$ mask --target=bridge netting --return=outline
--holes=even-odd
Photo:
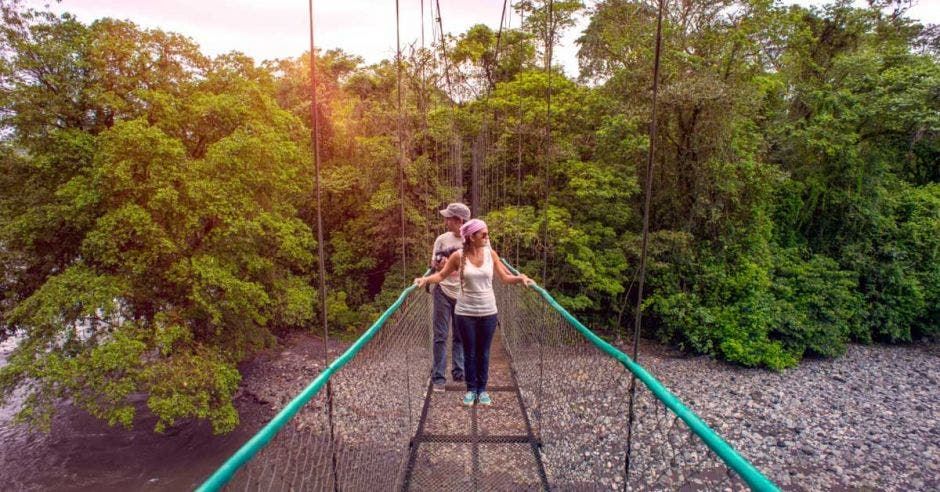
[[[387,312],[354,344],[203,484],[201,489],[262,490],[650,490],[777,490],[771,483],[635,362],[588,330],[540,288],[497,285],[500,324],[491,351],[489,389],[495,404],[466,408],[460,405],[464,384],[448,382],[445,392],[433,392],[429,379],[431,368],[431,296],[410,286]]]

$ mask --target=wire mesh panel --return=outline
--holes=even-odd
[[[632,433],[629,418],[631,373],[620,362],[601,350],[572,326],[535,291],[500,285],[497,294],[504,339],[512,359],[522,397],[534,430],[541,443],[541,452],[548,483],[553,489],[571,490],[623,489],[638,490],[688,489],[693,490],[736,490],[746,488],[745,484],[674,414],[637,380]],[[632,439],[629,474],[627,470],[627,447]]]
[[[754,474],[766,480],[721,441],[640,367],[608,346],[534,290],[496,284],[500,323],[490,353],[489,391],[493,405],[464,407],[460,403],[465,387],[460,381],[447,384],[443,392],[433,392],[429,377],[431,368],[430,295],[413,291],[377,334],[279,431],[275,438],[237,473],[228,488],[254,490],[615,490],[742,490],[747,486],[699,436],[706,436],[727,461],[755,484]],[[777,490],[768,481],[760,490]],[[634,372],[646,382],[632,379]],[[685,422],[696,426],[696,434]]]
[[[634,401],[634,420],[628,484],[631,490],[657,490],[681,488],[688,490],[748,490],[747,485],[710,450],[698,436],[691,432],[685,423],[660,402],[646,386],[637,381],[637,389]]]
[[[329,386],[316,394],[278,433],[274,439],[238,472],[228,484],[230,490],[339,490],[360,491],[397,488],[402,481],[411,438],[415,435],[421,406],[427,393],[431,362],[430,331],[430,297],[421,292],[412,292],[399,309],[361,350],[331,378]]]

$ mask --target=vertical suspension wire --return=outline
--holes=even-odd
[[[437,153],[442,181],[448,188],[451,186],[451,162],[450,147],[441,139],[435,137]],[[438,69],[439,65],[437,61],[435,45],[438,36],[437,31],[435,4],[434,0],[428,0],[428,5],[430,10],[431,42],[431,48],[435,53],[433,57],[434,63],[435,82],[434,85],[436,92],[440,87],[440,82]]]
[[[323,356],[324,370],[329,364],[329,343],[327,313],[327,299],[324,238],[322,212],[321,175],[319,140],[319,121],[318,102],[316,86],[317,80],[314,34],[314,11],[313,0],[308,1],[309,12],[310,55],[311,105],[311,137],[313,149],[313,158],[315,169],[315,191],[317,223],[318,263],[320,316],[323,332]],[[330,440],[331,468],[334,490],[338,492],[338,482],[333,403],[333,393],[331,381],[328,381],[326,387],[327,412]]]
[[[516,165],[517,177],[516,200],[517,214],[519,209],[521,209],[522,183],[522,134],[521,130],[522,124],[522,108],[520,100],[519,115],[519,121],[517,125],[517,160]],[[519,257],[521,246],[521,241],[517,239],[515,247],[515,265],[520,266]]]
[[[471,190],[471,209],[473,216],[478,217],[482,215],[481,210],[481,188],[480,183],[482,167],[481,162],[484,150],[483,134],[481,132],[476,135],[472,149]]]
[[[491,192],[491,182],[490,170],[488,164],[490,151],[489,132],[489,125],[487,121],[481,135],[480,162],[482,179],[481,198],[481,216],[485,215],[488,210]]]
[[[489,172],[490,186],[491,190],[488,197],[488,211],[496,208],[496,204],[498,199],[498,151],[495,128],[498,124],[498,120],[494,113],[493,125],[487,134],[489,153]]]
[[[433,244],[436,235],[432,225],[435,221],[437,215],[434,211],[437,206],[437,199],[439,195],[442,166],[435,160],[439,158],[438,142],[432,135],[428,121],[430,102],[427,79],[427,69],[431,59],[425,45],[425,0],[420,0],[421,6],[420,10],[421,22],[421,58],[422,62],[421,79],[421,95],[423,108],[422,113],[423,122],[422,145],[422,153],[428,164],[434,167],[434,175],[436,179],[429,186],[425,201],[425,223],[426,241],[422,244]],[[429,311],[425,344],[433,349],[433,313]],[[431,12],[433,16],[433,6]]]
[[[507,166],[506,145],[505,139],[500,135],[498,140],[499,148],[499,163],[497,185],[497,202],[496,207],[501,208],[505,205],[506,187],[506,170]]]
[[[400,187],[401,250],[402,272],[402,288],[407,288],[407,260],[406,256],[405,187],[403,127],[402,84],[402,57],[400,39],[400,15],[399,0],[395,0],[396,27],[397,103],[398,108],[397,121],[398,149],[398,156]],[[406,390],[408,397],[409,433],[413,425],[413,413],[410,386],[410,370],[406,370]],[[410,360],[410,347],[406,347],[406,367],[411,367]]]
[[[396,57],[397,109],[397,116],[398,156],[400,187],[401,251],[402,267],[402,289],[407,287],[406,231],[405,216],[405,183],[404,160],[403,112],[402,93],[402,56],[400,40],[400,27],[399,0],[395,0],[396,14]]]
[[[548,14],[546,18],[546,37],[545,70],[547,77],[547,93],[546,98],[547,102],[545,134],[546,147],[544,157],[544,182],[543,231],[542,285],[547,289],[548,245],[548,230],[550,195],[551,184],[550,179],[550,164],[553,157],[552,146],[552,127],[551,114],[552,92],[552,62],[554,35],[553,0],[548,0]]]
[[[542,287],[547,289],[548,241],[548,230],[550,194],[550,174],[549,167],[553,157],[551,131],[552,133],[551,116],[552,76],[551,72],[552,66],[552,52],[554,35],[553,0],[548,0],[548,12],[546,18],[546,59],[547,91],[546,100],[547,104],[546,119],[546,149],[544,155],[544,180],[543,235]],[[539,435],[541,435],[542,427],[542,411],[544,376],[544,329],[539,334],[539,384],[538,391],[539,411],[537,415],[537,423]]]
[[[420,154],[428,165],[434,165],[429,144],[430,134],[428,122],[428,115],[429,107],[427,93],[427,62],[425,40],[425,15],[424,6],[425,0],[420,0],[420,32],[421,36],[420,55],[421,70],[420,75],[420,89],[417,101],[422,123],[421,125]],[[427,180],[427,184],[424,188],[423,204],[424,208],[422,215],[424,220],[423,244],[433,243],[434,237],[434,232],[431,224],[434,220],[432,209],[437,204],[432,204],[432,200],[437,191],[437,182],[433,180]]]
[[[453,87],[450,79],[448,59],[446,48],[446,43],[445,32],[442,25],[442,15],[439,0],[434,0],[436,7],[436,19],[440,41],[441,59],[443,63],[443,68],[444,76],[447,88],[447,95],[449,102],[451,111],[450,158],[450,173],[453,179],[450,184],[454,189],[461,190],[453,196],[451,201],[456,201],[463,202],[463,181],[461,159],[461,155],[462,149],[460,145],[459,136],[456,127],[456,110],[455,103],[453,99]]]
[[[488,128],[485,134],[485,139],[487,152],[484,155],[483,163],[486,167],[486,174],[488,182],[487,189],[487,195],[486,208],[487,214],[493,207],[496,190],[496,180],[494,158],[496,157],[494,154],[495,152],[492,126],[488,125]],[[494,116],[493,126],[496,124],[495,115]]]
[[[499,69],[498,60],[498,56],[500,51],[504,26],[508,29],[509,25],[507,14],[508,1],[504,1],[501,14],[500,25],[497,35],[495,53],[496,51],[495,61],[497,74]],[[496,190],[496,201],[493,208],[501,208],[500,189],[502,189],[502,194],[505,195],[505,176],[501,176],[499,172],[495,182]],[[500,164],[498,169],[504,173],[505,162],[504,147],[500,144],[500,150],[497,154]],[[503,140],[501,137],[498,140],[501,144]],[[500,125],[493,125],[498,129]]]
[[[517,177],[516,200],[517,209],[521,209],[522,185],[522,123],[524,114],[523,109],[523,101],[520,97],[518,112],[517,131]],[[521,248],[521,241],[516,244],[515,266],[519,267],[519,256]],[[519,14],[519,28],[523,30],[524,22],[524,13],[520,9]]]
[[[653,171],[658,127],[657,110],[662,37],[662,26],[665,4],[665,0],[659,0],[655,45],[652,88],[650,139],[646,170],[641,256],[640,261],[638,289],[633,339],[632,356],[634,361],[638,361],[639,345],[642,317],[641,308],[643,300],[647,257]],[[636,375],[631,373],[627,439],[627,449],[625,459],[624,479],[625,487],[629,476],[630,463],[632,448],[632,434],[635,417],[634,412],[636,389]]]
[[[495,169],[491,169],[492,159],[488,159],[491,142],[491,129],[489,124],[490,111],[489,100],[491,93],[495,88],[496,82],[487,77],[483,95],[483,107],[481,117],[480,137],[477,139],[480,158],[477,164],[481,167],[483,185],[480,195],[480,216],[494,208],[494,198],[498,184]],[[499,26],[496,36],[496,42],[493,59],[494,69],[489,73],[498,72],[501,41],[505,24],[508,0],[504,0],[502,6]],[[495,111],[493,115],[494,124],[496,122]],[[478,186],[476,180],[473,186]]]
[[[417,59],[421,62],[420,79],[420,89],[416,98],[416,102],[422,121],[420,137],[420,155],[429,160],[427,149],[427,140],[428,128],[426,100],[425,102],[426,92],[425,64],[424,55],[425,44],[424,27],[424,0],[420,0],[420,58]],[[429,191],[433,185],[432,181],[425,190],[424,199],[424,209],[422,214],[425,224],[424,235],[425,240],[430,233],[430,216],[428,212],[430,208],[430,195]]]
[[[444,37],[444,26],[441,17],[441,4],[440,0],[434,0],[431,4],[431,23],[432,29],[437,31],[435,38],[440,34],[440,41],[441,61],[443,65],[444,79],[447,89],[445,93],[450,101],[451,116],[450,121],[450,140],[447,144],[447,187],[453,189],[457,180],[457,175],[454,164],[455,144],[454,140],[455,130],[455,114],[454,103],[452,97],[453,89],[450,82],[450,72],[447,65],[447,46]],[[460,201],[458,197],[454,197],[449,193],[449,201]],[[437,14],[433,13],[435,5],[437,8]]]

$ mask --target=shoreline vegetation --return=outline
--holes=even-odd
[[[238,365],[276,344],[276,337],[317,327],[318,305],[309,56],[259,62],[237,52],[208,57],[187,37],[110,18],[84,24],[71,16],[33,10],[16,0],[0,0],[0,337],[21,340],[0,369],[0,406],[18,402],[17,420],[48,431],[63,400],[111,426],[134,427],[143,395],[151,430],[166,432],[188,419],[206,420],[216,434],[232,433],[242,419],[233,402],[243,380]],[[666,2],[658,140],[655,162],[644,333],[672,347],[742,366],[797,373],[820,357],[838,362],[852,344],[934,342],[940,331],[940,29],[906,18],[903,2],[875,2],[863,9],[846,0],[811,8],[755,0]],[[536,274],[548,258],[547,278],[537,280],[585,324],[615,336],[632,333],[647,148],[655,9],[647,1],[603,0],[587,8],[575,0],[553,2],[554,33],[572,28],[575,14],[590,17],[579,41],[580,78],[545,71],[547,1],[522,1],[512,5],[526,21],[500,34],[481,24],[444,37],[447,46],[404,50],[399,114],[395,60],[366,65],[360,57],[338,49],[316,53],[330,337],[352,340],[401,292],[403,241],[409,279],[421,274],[440,221],[437,208],[471,194],[471,163],[479,164],[479,210],[496,232],[492,245],[521,271]],[[399,181],[398,121],[402,122],[404,183]],[[551,126],[551,162],[546,161],[547,127]]]

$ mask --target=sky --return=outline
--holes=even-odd
[[[128,19],[143,27],[175,32],[188,36],[198,43],[207,55],[216,55],[235,50],[253,57],[256,61],[299,56],[309,48],[308,15],[308,2],[304,0],[72,0],[51,1],[27,0],[26,4],[40,9],[47,5],[55,12],[70,12],[86,24],[101,17]],[[322,49],[341,48],[346,52],[362,56],[368,64],[394,56],[396,39],[395,24],[395,2],[391,0],[314,0],[315,17],[314,26],[316,46]],[[495,30],[499,25],[503,0],[437,0],[441,8],[441,21],[446,32],[458,33],[477,23],[487,24]],[[432,39],[430,5],[432,0],[399,0],[402,47],[412,43],[420,45],[421,29],[421,7],[424,3],[425,41],[429,46]],[[577,76],[576,40],[588,23],[584,17],[561,38],[561,46],[555,49],[556,63],[562,64],[569,76]],[[940,24],[940,0],[920,0],[907,14],[926,23]],[[820,5],[826,2],[818,0],[796,0],[803,5]],[[519,18],[512,12],[508,25],[516,28],[519,24]]]

